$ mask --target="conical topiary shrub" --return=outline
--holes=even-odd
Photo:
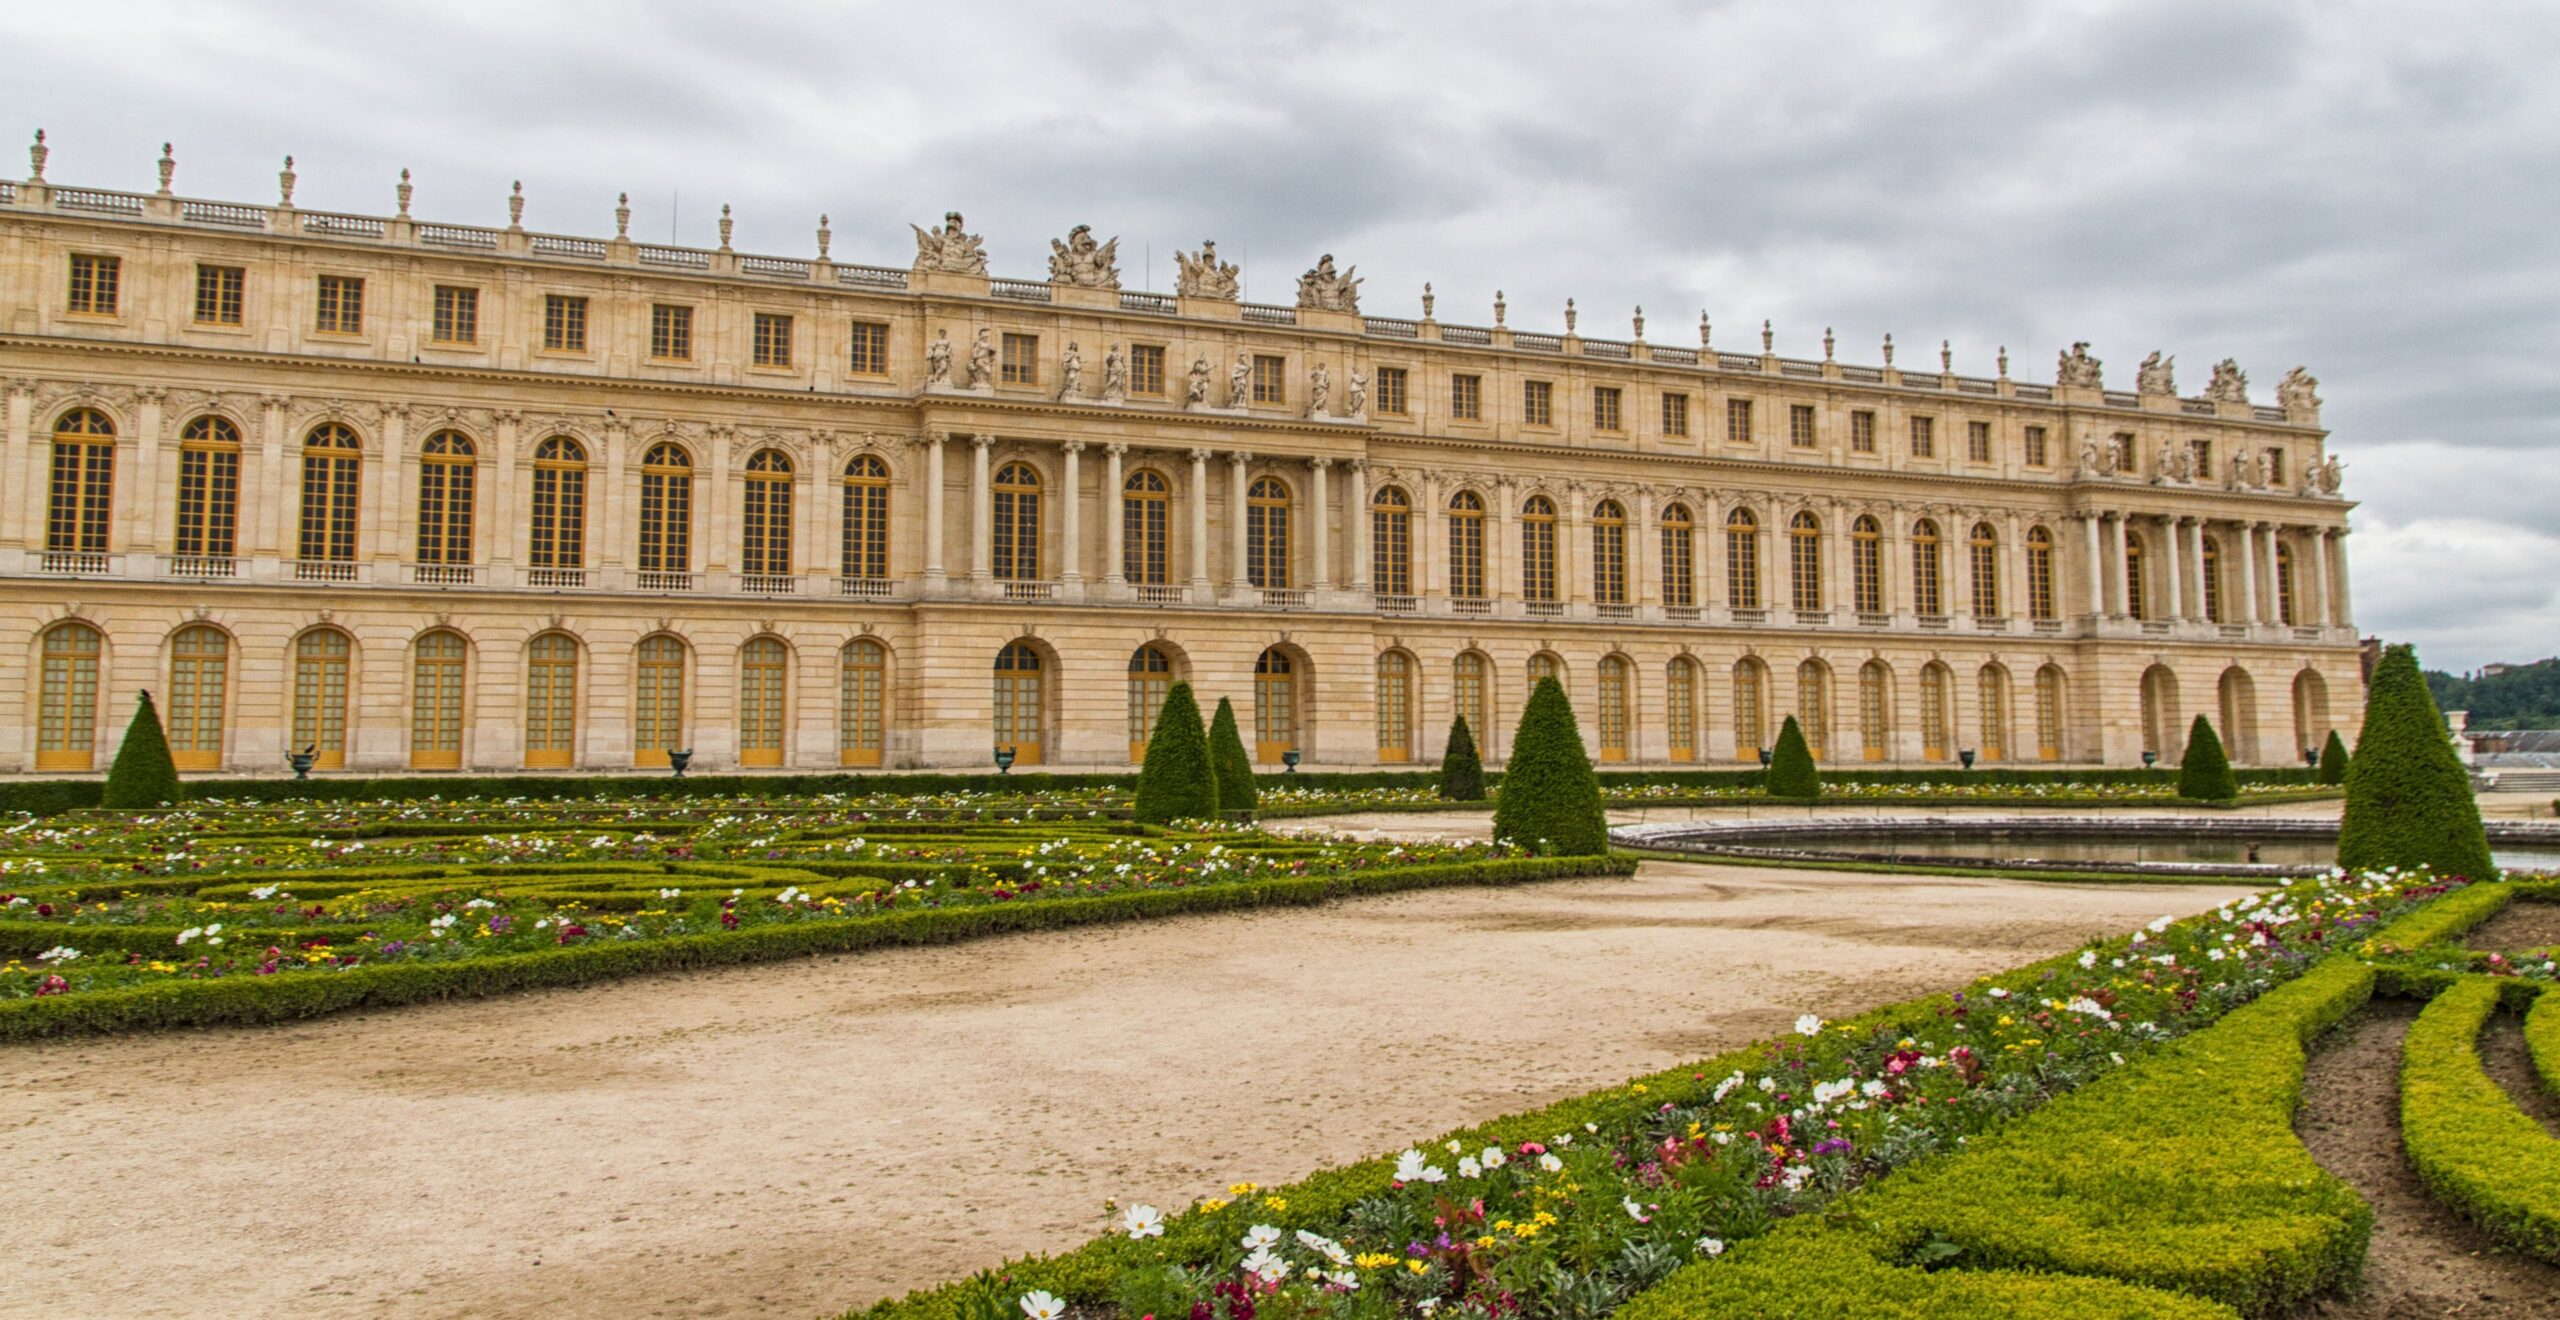
[[[1553,855],[1597,855],[1607,850],[1607,832],[1598,779],[1582,741],[1572,709],[1560,684],[1552,677],[1542,677],[1534,687],[1519,724],[1497,800],[1493,831],[1495,839]]]
[[[2345,781],[2351,759],[2341,735],[2333,729],[2329,734],[2319,757],[2317,783],[2331,786],[2342,785]]]
[[[2201,713],[2194,718],[2179,773],[2178,793],[2181,798],[2200,801],[2235,801],[2238,796],[2237,780],[2218,736],[2207,718]]]
[[[2427,866],[2440,875],[2486,880],[2496,876],[2469,779],[2455,753],[2442,716],[2418,668],[2413,647],[2403,644],[2385,648],[2369,683],[2363,725],[2345,776],[2346,799],[2336,864],[2350,871]]]
[[[1252,811],[1258,807],[1258,793],[1251,759],[1242,742],[1238,722],[1230,699],[1222,697],[1209,730],[1210,755],[1218,781],[1218,804],[1221,811]]]
[[[1440,773],[1439,796],[1445,800],[1462,801],[1479,801],[1485,797],[1484,768],[1470,729],[1463,716],[1453,718]]]
[[[1818,797],[1821,791],[1820,777],[1814,760],[1796,718],[1791,714],[1784,720],[1765,778],[1765,790],[1768,796],[1777,798],[1806,799]]]
[[[144,690],[104,784],[99,804],[109,809],[144,809],[178,803],[182,793],[176,769],[150,694]]]
[[[1216,819],[1220,800],[1207,736],[1189,683],[1173,682],[1155,721],[1141,768],[1133,815],[1137,821],[1158,824],[1179,819]]]

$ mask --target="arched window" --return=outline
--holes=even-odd
[[[1971,602],[1973,615],[1978,619],[2002,618],[1997,535],[1989,522],[1977,522],[1972,529],[1969,539]]]
[[[739,573],[745,577],[782,578],[792,573],[793,545],[792,503],[793,467],[788,456],[776,449],[763,449],[749,457],[744,473]]]
[[[63,414],[55,423],[48,510],[46,551],[59,554],[107,554],[110,545],[115,437],[114,424],[100,410],[78,407]]]
[[[1262,651],[1254,668],[1254,716],[1256,732],[1255,760],[1268,763],[1281,761],[1286,752],[1297,747],[1297,710],[1296,677],[1291,657],[1275,647]]]
[[[1675,502],[1664,510],[1660,526],[1663,605],[1675,609],[1695,609],[1696,602],[1694,521],[1687,504]]]
[[[1616,500],[1603,500],[1594,510],[1592,530],[1594,601],[1605,606],[1627,604],[1626,519],[1622,506]]]
[[[468,565],[472,559],[476,474],[475,449],[469,438],[450,430],[431,434],[422,445],[417,510],[417,562],[422,565],[453,566]]]
[[[839,734],[839,763],[849,766],[877,766],[884,763],[887,657],[885,646],[875,640],[861,637],[848,645],[842,653],[840,681]]]
[[[1286,589],[1292,585],[1289,536],[1291,499],[1287,486],[1276,477],[1264,476],[1250,483],[1247,501],[1247,580],[1252,586],[1265,589]]]
[[[1873,615],[1886,613],[1882,557],[1882,532],[1878,520],[1871,516],[1861,515],[1854,522],[1852,528],[1852,581],[1854,610],[1861,614]]]
[[[993,490],[992,575],[999,580],[1035,581],[1041,579],[1041,478],[1028,463],[1010,462],[996,473]],[[1029,744],[1036,755],[1036,738]]]
[[[312,564],[351,563],[356,559],[360,468],[359,441],[350,427],[327,422],[310,430],[304,442],[301,467],[300,516],[297,549],[298,560]]]
[[[1533,688],[1540,679],[1554,678],[1561,684],[1564,680],[1564,671],[1559,659],[1553,652],[1541,651],[1530,656],[1526,669],[1528,683]]]
[[[1169,571],[1169,482],[1158,472],[1142,469],[1127,476],[1123,492],[1123,575],[1131,584],[1166,585]]]
[[[2179,688],[2174,672],[2160,664],[2153,664],[2142,675],[2140,690],[2143,741],[2142,750],[2152,753],[2161,761],[2176,763],[2181,759],[2185,729],[2179,722]]]
[[[202,771],[219,769],[222,757],[229,661],[229,637],[219,629],[203,624],[180,629],[172,638],[170,682],[164,712],[172,760],[179,770]]]
[[[2294,560],[2291,547],[2279,541],[2275,550],[2276,570],[2276,593],[2279,619],[2284,625],[2293,626],[2297,623]]]
[[[1827,670],[1819,661],[1807,660],[1800,664],[1797,673],[1798,692],[1797,711],[1800,727],[1810,752],[1815,759],[1827,759],[1827,739],[1830,711],[1828,700]]]
[[[413,645],[410,760],[412,769],[457,769],[461,763],[464,696],[467,647],[462,637],[450,631],[438,630],[422,634]]]
[[[1455,599],[1482,600],[1486,598],[1484,502],[1472,491],[1460,491],[1452,496],[1449,506],[1449,593]]]
[[[208,414],[189,421],[182,430],[173,553],[184,558],[227,560],[236,554],[241,449],[239,431],[228,419]]]
[[[45,632],[42,643],[37,770],[86,770],[93,769],[98,718],[100,662],[103,640],[100,632],[80,622],[61,622]]]
[[[1940,761],[1948,759],[1951,719],[1949,708],[1951,694],[1947,671],[1939,664],[1933,663],[1923,667],[1920,676],[1920,720],[1923,758],[1927,760]]]
[[[525,720],[525,765],[530,768],[567,768],[575,763],[577,726],[578,644],[564,633],[550,632],[534,637],[528,645]]]
[[[1631,667],[1622,656],[1610,655],[1602,658],[1598,668],[1598,714],[1600,757],[1601,761],[1626,761],[1629,755]]]
[[[2316,670],[2304,669],[2298,673],[2293,685],[2294,746],[2300,749],[2307,760],[2312,760],[2323,749],[2331,729],[2326,681]]]
[[[1666,673],[1666,728],[1669,759],[1675,762],[1694,762],[1698,756],[1698,665],[1687,657],[1676,657],[1669,663]]]
[[[2054,566],[2054,548],[2052,536],[2046,528],[2038,526],[2029,530],[2026,539],[2026,567],[2030,618],[2037,620],[2051,620],[2057,617]]]
[[[685,575],[691,572],[692,483],[693,472],[689,456],[679,445],[664,442],[651,446],[644,455],[638,525],[638,567],[644,589],[654,585],[649,575]],[[659,764],[663,764],[663,748],[659,749]]]
[[[2253,677],[2245,670],[2235,664],[2224,671],[2218,682],[2220,729],[2231,762],[2235,765],[2258,763],[2256,704]]]
[[[2065,741],[2064,706],[2064,675],[2058,667],[2048,664],[2038,670],[2035,687],[2038,759],[2048,761],[2062,760]]]
[[[738,716],[739,764],[748,767],[770,767],[783,765],[787,722],[788,650],[780,640],[769,635],[753,638],[742,647],[740,692]]]
[[[1861,666],[1859,673],[1859,722],[1862,756],[1867,761],[1891,760],[1890,672],[1881,661],[1871,660]]]
[[[1489,724],[1491,711],[1489,669],[1486,659],[1479,651],[1462,651],[1453,660],[1453,715],[1465,721],[1480,754],[1490,754],[1491,744]]]
[[[1824,608],[1821,575],[1821,533],[1819,520],[1809,512],[1799,512],[1790,519],[1789,534],[1792,605],[1797,611],[1818,612]]]
[[[1408,596],[1412,594],[1411,559],[1411,504],[1405,492],[1397,486],[1384,486],[1372,495],[1372,572],[1374,593],[1383,596]]]
[[[1729,605],[1732,609],[1755,610],[1762,608],[1758,523],[1755,515],[1747,508],[1735,508],[1727,518],[1725,527],[1727,558]]]
[[[1380,653],[1376,665],[1377,690],[1376,713],[1378,759],[1382,762],[1406,762],[1412,757],[1413,701],[1411,663],[1401,650]]]
[[[1922,519],[1914,523],[1912,537],[1912,564],[1915,614],[1925,617],[1936,617],[1945,615],[1940,537],[1934,520]]]
[[[2223,599],[2222,551],[2218,537],[2208,534],[2202,537],[2202,559],[2201,572],[2206,616],[2209,621],[2218,624],[2225,622]]]
[[[575,572],[583,569],[583,545],[587,506],[587,452],[572,436],[556,435],[543,439],[535,449],[530,514],[529,566],[539,574],[547,572]]]
[[[1014,642],[1001,649],[994,666],[993,715],[994,744],[997,751],[1012,750],[1015,765],[1038,765],[1042,760],[1044,717],[1044,701],[1041,657],[1025,643]]]
[[[1757,659],[1746,659],[1736,664],[1733,673],[1733,722],[1736,758],[1747,763],[1756,763],[1759,750],[1770,746],[1766,716],[1766,669]]]
[[[1143,761],[1160,712],[1167,696],[1172,678],[1172,663],[1164,652],[1154,645],[1142,645],[1131,654],[1128,664],[1127,680],[1128,716],[1127,727],[1129,759],[1134,762]]]
[[[1524,504],[1522,513],[1523,563],[1523,595],[1529,601],[1552,602],[1557,600],[1556,508],[1546,497],[1533,495]]]
[[[888,465],[875,455],[863,454],[850,459],[845,469],[842,497],[840,572],[844,579],[874,581],[889,577],[888,560],[890,491]]]
[[[634,721],[634,764],[641,767],[663,767],[669,765],[669,751],[686,749],[686,647],[676,637],[660,634],[644,639],[637,649],[633,699]]]
[[[2124,589],[2127,615],[2137,620],[2147,618],[2145,583],[2146,549],[2141,534],[2128,532],[2124,541]]]
[[[2007,672],[1997,664],[1983,666],[1978,672],[1979,732],[1979,755],[1986,761],[2007,761],[2010,736],[2009,686]]]
[[[319,768],[343,767],[346,743],[351,643],[345,632],[320,627],[302,634],[296,643],[290,751],[311,751]]]

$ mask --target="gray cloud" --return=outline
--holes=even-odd
[[[1270,298],[1321,250],[1361,266],[1376,311],[1409,312],[1431,280],[1444,318],[1485,320],[1498,287],[1523,327],[1552,326],[1572,296],[1590,333],[1620,334],[1641,302],[1659,339],[1684,340],[1700,306],[1733,344],[1772,319],[1783,351],[1814,352],[1826,324],[1864,361],[1887,330],[1919,361],[1944,337],[1975,372],[2005,343],[2021,376],[2039,376],[2058,344],[2090,338],[2122,375],[2151,347],[2176,353],[2194,385],[2212,360],[2237,355],[2265,392],[2296,361],[2319,373],[2360,512],[2355,565],[2367,629],[2421,641],[2431,662],[2464,666],[2549,652],[2555,606],[2510,583],[2549,576],[2557,481],[2538,475],[2560,399],[2560,254],[2547,239],[2560,181],[2560,8],[2538,3],[2389,4],[2379,0],[2082,0],[2033,6],[1487,3],[1031,6],[349,3],[327,13],[279,0],[208,6],[102,0],[73,24],[41,5],[0,9],[0,122],[52,129],[57,179],[145,188],[160,140],[178,139],[184,192],[271,197],[278,158],[298,156],[304,205],[380,212],[401,166],[416,170],[422,216],[491,223],[521,177],[536,228],[602,233],[618,192],[632,193],[636,234],[705,243],[725,201],[747,250],[808,253],[817,215],[831,214],[839,259],[905,262],[908,223],[958,206],[990,237],[1000,271],[1037,274],[1048,236],[1089,221],[1167,284],[1171,250],[1215,235]],[[100,29],[116,33],[114,95],[98,95]]]

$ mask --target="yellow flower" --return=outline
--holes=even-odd
[[[1264,1197],[1264,1204],[1274,1211],[1286,1211],[1287,1203],[1283,1197]]]
[[[1643,1084],[1639,1083],[1632,1085],[1631,1089],[1634,1093],[1641,1094],[1647,1093],[1648,1087]]]
[[[1200,1204],[1200,1209],[1204,1212],[1213,1212],[1224,1208],[1231,1202],[1222,1198],[1206,1198]]]
[[[1418,1259],[1408,1259],[1405,1263],[1408,1271],[1415,1275],[1421,1275],[1427,1273],[1429,1267],[1426,1262]]]
[[[1231,1196],[1238,1197],[1249,1195],[1259,1190],[1257,1185],[1249,1182],[1230,1184],[1228,1191]]]
[[[1390,1266],[1396,1263],[1398,1258],[1392,1254],[1371,1252],[1358,1254],[1353,1261],[1357,1267],[1364,1269],[1373,1269]]]
[[[1539,1211],[1534,1216],[1535,1222],[1541,1226],[1552,1226],[1559,1222],[1556,1216],[1546,1211]]]
[[[1496,1245],[1496,1238],[1490,1235],[1477,1238],[1474,1244],[1481,1249],[1489,1249]]]

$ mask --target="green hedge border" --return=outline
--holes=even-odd
[[[2524,1253],[2560,1265],[2560,1142],[2520,1107],[2486,1071],[2476,1047],[2479,1034],[2504,997],[2499,978],[2462,977],[2436,995],[2410,1027],[2404,1041],[2400,1083],[2402,1136],[2410,1165],[2435,1198],[2481,1225],[2495,1238]],[[2535,1014],[2549,1018],[2553,1010],[2537,1004]]]

